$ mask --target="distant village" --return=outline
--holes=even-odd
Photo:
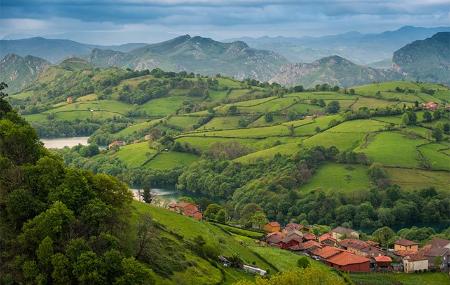
[[[420,248],[418,243],[404,239],[400,239],[394,242],[394,248],[382,249],[377,242],[360,240],[360,234],[355,230],[342,227],[336,227],[329,232],[319,236],[314,235],[309,227],[294,223],[288,223],[283,230],[278,222],[270,222],[263,227],[267,234],[264,242],[268,245],[296,252],[310,257],[338,270],[349,272],[378,272],[403,271],[407,273],[431,271],[440,271],[449,272],[450,262],[450,240],[435,238]]]

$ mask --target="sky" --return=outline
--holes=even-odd
[[[184,34],[207,36],[219,40],[248,36],[252,37],[269,36],[288,36],[295,37],[328,35],[356,31],[364,33],[375,33],[387,30],[394,30],[406,25],[429,27],[450,26],[450,0],[364,0],[360,1],[350,0],[167,0],[76,0],[69,1],[56,0],[0,0],[0,38],[10,38],[34,36],[43,36],[51,38],[66,38],[82,42],[96,44],[117,44],[129,42],[140,42],[151,43],[165,40]]]

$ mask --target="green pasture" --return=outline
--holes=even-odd
[[[161,152],[143,166],[146,168],[164,170],[180,167],[187,166],[200,158],[194,154],[177,152],[172,151],[168,152]]]
[[[445,170],[450,171],[450,156],[445,152],[450,147],[442,144],[432,143],[431,144],[422,145],[418,149],[427,160],[430,165],[432,169],[439,170]],[[450,185],[450,180],[449,183]]]
[[[198,129],[201,130],[207,130],[211,129],[212,130],[216,129],[217,130],[230,129],[234,129],[239,127],[239,120],[243,118],[244,117],[238,116],[228,116],[224,117],[215,117],[207,123],[200,128]]]
[[[377,134],[369,140],[367,147],[361,146],[354,151],[363,152],[372,160],[388,166],[412,167],[410,168],[419,167],[419,155],[416,147],[429,141],[417,138],[410,138],[398,132],[383,132]]]
[[[116,152],[112,154],[113,157],[117,157],[127,165],[131,167],[138,167],[143,165],[152,155],[156,154],[156,150],[149,148],[149,144],[146,140],[145,142],[131,144],[123,146]]]
[[[184,96],[171,96],[169,97],[164,97],[151,100],[145,103],[139,107],[139,110],[144,111],[150,116],[165,116],[174,113],[182,106],[184,101],[189,101],[194,99]]]
[[[352,132],[344,133],[337,133],[330,131],[333,129],[322,132],[307,138],[303,141],[303,145],[308,148],[316,146],[330,147],[334,146],[341,151],[345,151],[352,150],[357,147],[362,143],[364,138],[367,134],[357,132],[351,133]]]
[[[449,192],[450,194],[450,172],[442,171],[433,171],[414,169],[395,168],[387,167],[385,169],[388,174],[389,178],[393,184],[396,184],[402,187],[402,189],[409,190],[417,190],[429,187],[434,187],[439,190]]]
[[[201,118],[200,117],[180,116],[171,116],[167,121],[168,124],[182,129],[185,130],[192,130],[194,125],[198,123]]]
[[[327,163],[319,168],[308,182],[308,183],[300,187],[300,191],[313,191],[322,190],[326,192],[335,192],[348,194],[365,192],[371,187],[371,183],[367,171],[368,170],[366,166],[358,165],[351,165],[332,163]]]

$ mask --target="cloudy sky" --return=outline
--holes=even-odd
[[[111,44],[130,42],[156,42],[184,34],[199,35],[222,39],[246,36],[313,36],[334,34],[352,31],[367,32],[378,32],[396,29],[405,25],[432,27],[437,26],[450,26],[450,0],[333,0],[158,0],[74,0],[70,1],[56,0],[0,0],[0,37],[18,37],[28,35],[37,35],[56,38],[68,38],[88,43]]]

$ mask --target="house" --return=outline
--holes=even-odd
[[[304,240],[308,241],[312,240],[316,240],[316,236],[314,234],[310,233],[305,233],[303,236]]]
[[[269,233],[278,232],[280,232],[281,228],[280,224],[277,222],[269,222],[268,224],[264,225],[264,230]]]
[[[320,243],[324,245],[335,246],[337,245],[337,240],[332,237],[331,233],[326,233],[322,235],[318,237],[318,239]]]
[[[74,97],[71,96],[67,97],[66,101],[68,104],[72,104],[73,102],[73,98]]]
[[[296,230],[299,231],[303,228],[303,225],[302,225],[295,223],[289,223],[285,226],[284,231],[286,231],[287,232]]]
[[[248,272],[250,273],[257,274],[261,276],[265,276],[267,273],[268,272],[264,270],[257,267],[247,265],[243,265],[243,269]]]
[[[403,258],[403,262],[404,272],[409,273],[415,272],[418,271],[424,271],[428,270],[428,261],[427,257],[424,256],[422,252],[417,252],[417,253],[407,256]]]
[[[394,252],[396,253],[400,253],[397,255],[405,255],[404,253],[408,253],[406,255],[410,255],[418,252],[418,248],[419,244],[415,242],[405,239],[400,239],[394,242]]]
[[[179,213],[183,215],[191,217],[197,220],[202,220],[202,214],[198,209],[198,207],[194,204],[186,202],[182,202],[176,203],[178,202],[174,202],[169,204],[169,210]]]
[[[316,250],[311,251],[311,254],[320,258],[321,259],[325,260],[331,257],[344,251],[346,250],[330,246],[325,246],[325,247],[314,249]]]
[[[435,111],[438,108],[439,104],[435,102],[429,101],[431,102],[424,103],[423,102],[422,107],[426,109],[431,111]]]
[[[392,258],[388,256],[383,255],[379,255],[379,256],[374,257],[375,262],[378,270],[385,271],[391,270],[392,266],[391,267],[392,262]]]
[[[306,251],[310,252],[320,248],[322,247],[321,244],[316,241],[312,240],[308,240],[310,241],[307,241],[302,244],[301,243],[300,249]]]
[[[425,245],[420,251],[428,260],[428,268],[448,272],[450,267],[450,240],[443,239],[439,238],[433,238],[430,242]]]
[[[352,229],[343,227],[337,227],[332,230],[331,231],[330,233],[333,238],[338,241],[342,239],[349,238],[359,239],[359,233],[356,231]]]
[[[300,246],[301,243],[302,245],[303,239],[303,233],[299,231],[295,230],[286,234],[282,241],[281,246],[282,248],[287,249],[296,247]]]
[[[345,239],[341,241],[340,240],[339,245],[348,251],[357,255],[365,257],[374,257],[385,254],[377,247],[369,245],[367,242],[361,240],[355,239]]]
[[[117,140],[115,141],[114,141],[108,145],[108,149],[116,149],[120,147],[125,145],[125,143],[126,142]]]
[[[281,247],[282,245],[284,235],[280,232],[272,232],[274,233],[269,233],[266,237],[266,242],[270,245],[274,246],[278,246]]]
[[[356,255],[347,251],[343,251],[326,259],[326,263],[335,268],[342,271],[351,272],[370,272],[370,261],[368,258]]]

